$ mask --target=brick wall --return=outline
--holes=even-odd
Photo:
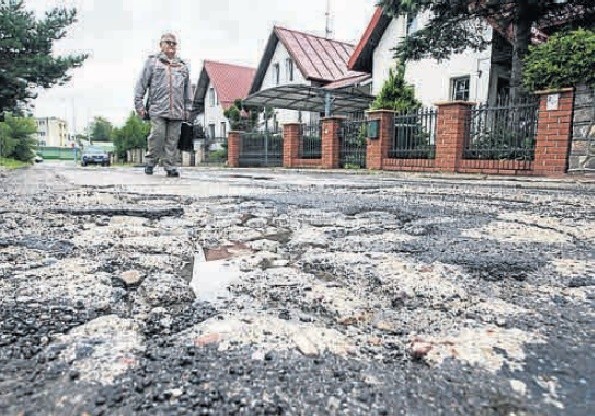
[[[283,159],[283,166],[287,168],[320,168],[322,165],[322,159],[303,159],[299,157],[300,144],[302,133],[300,123],[285,123],[283,129],[284,150]]]
[[[535,149],[535,157],[533,165],[533,173],[539,175],[553,176],[564,174],[567,169],[570,142],[572,125],[572,119],[574,92],[573,89],[566,89],[555,91],[543,91],[537,93],[540,97],[538,126]]]
[[[435,168],[441,171],[456,172],[462,159],[466,130],[468,123],[469,111],[472,107],[473,103],[468,102],[454,101],[456,102],[437,103],[438,111],[437,126]]]
[[[339,136],[342,122],[345,119],[341,117],[327,117],[322,120],[322,168],[327,169],[334,169],[339,167],[340,151],[340,147]]]
[[[378,139],[367,139],[366,162],[366,168],[374,170],[379,170],[383,169],[385,159],[387,159],[394,130],[394,112],[385,110],[369,111],[368,114],[368,121],[378,121]]]
[[[231,131],[228,135],[228,167],[239,167],[239,160],[241,144],[241,133],[237,131]]]
[[[498,160],[464,159],[463,155],[470,114],[473,103],[465,102],[438,103],[434,159],[397,159],[388,157],[394,133],[394,112],[384,110],[368,112],[368,120],[379,120],[379,139],[367,139],[367,168],[374,170],[430,171],[495,174],[511,174],[557,176],[567,171],[573,121],[574,89],[563,90],[538,92],[540,99],[534,161],[514,160]],[[312,168],[335,169],[340,166],[340,134],[344,117],[329,117],[322,120],[322,159],[299,159],[299,152],[301,133],[300,123],[289,123],[284,125],[284,147],[283,166],[290,168]],[[230,132],[228,142],[228,163],[230,167],[239,167],[241,132]],[[591,119],[587,133],[591,135],[595,134],[595,128]],[[575,145],[572,151],[580,152],[580,145]],[[586,141],[589,145],[595,147],[595,143]]]
[[[538,175],[555,176],[566,172],[572,123],[573,89],[567,89],[558,91],[547,91],[538,93],[540,97],[538,126],[535,149],[535,158],[534,162],[522,160],[499,160],[463,159],[465,139],[469,125],[470,111],[474,104],[467,102],[449,102],[437,104],[438,110],[436,130],[436,140],[435,159],[403,159],[387,158],[394,132],[394,113],[389,111],[373,111],[368,113],[368,120],[378,120],[380,136],[377,140],[368,139],[367,160],[367,168],[372,169],[407,171],[435,171],[468,173]]]

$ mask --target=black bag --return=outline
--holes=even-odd
[[[143,117],[142,118],[143,121],[150,121],[149,108],[150,107],[149,102],[149,101],[148,97],[146,103],[145,108],[145,112]]]
[[[178,141],[178,149],[182,151],[194,151],[193,136],[193,125],[188,122],[182,122],[180,137]]]

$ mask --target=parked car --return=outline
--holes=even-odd
[[[105,166],[110,166],[110,161],[109,156],[107,152],[101,148],[97,147],[85,147],[82,152],[81,159],[81,165],[84,167],[89,165],[89,164]]]
[[[36,154],[33,159],[34,162],[39,163],[44,161],[43,157],[41,155],[37,154]]]

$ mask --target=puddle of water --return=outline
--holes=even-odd
[[[192,278],[190,285],[194,292],[198,300],[212,303],[220,299],[228,296],[227,287],[233,282],[239,280],[240,271],[238,266],[233,264],[226,259],[207,261],[203,249],[199,247],[195,254]]]

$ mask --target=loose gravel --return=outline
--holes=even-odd
[[[107,178],[129,175],[131,186],[83,184],[74,180],[75,168],[61,172],[50,166],[1,172],[0,188],[0,414],[12,415],[212,414],[312,415],[319,414],[388,415],[589,415],[595,407],[592,383],[595,373],[594,301],[595,297],[595,184],[590,181],[472,180],[457,178],[261,171],[187,170],[180,179],[146,186],[142,172],[102,169]],[[206,182],[222,191],[204,195],[196,190]]]

